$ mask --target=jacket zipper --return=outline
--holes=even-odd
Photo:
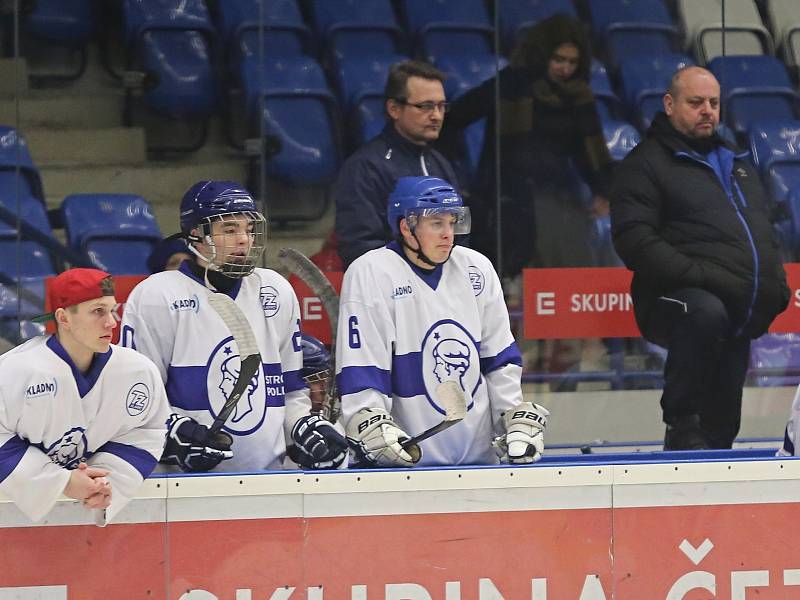
[[[746,317],[742,324],[736,331],[735,336],[739,337],[744,329],[750,321],[757,296],[760,276],[760,262],[759,258],[751,231],[740,209],[740,205],[746,207],[747,203],[733,174],[731,174],[731,190],[727,190],[720,180],[720,174],[716,177],[733,207],[747,235],[754,261],[754,281],[750,304],[747,311]],[[717,175],[716,169],[710,163],[685,152],[677,152],[676,156],[688,158],[711,169],[714,174]],[[739,198],[739,203],[734,197],[734,191]]]

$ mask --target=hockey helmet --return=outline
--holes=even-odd
[[[301,345],[303,356],[303,366],[301,370],[301,375],[304,380],[308,382],[329,377],[331,366],[331,357],[330,353],[326,347],[320,340],[313,336],[306,334],[301,334]]]
[[[389,197],[387,209],[387,217],[390,228],[395,236],[400,236],[399,224],[400,218],[406,218],[409,227],[413,232],[420,217],[444,213],[450,213],[455,215],[454,234],[469,234],[471,224],[469,208],[464,206],[462,198],[449,182],[439,178],[424,176],[400,177],[393,191]]]
[[[237,183],[230,181],[200,181],[193,185],[183,196],[180,207],[180,226],[182,232],[190,243],[190,250],[208,263],[209,269],[216,270],[230,277],[240,278],[252,273],[264,250],[266,234],[266,220],[258,210],[255,201],[249,192]],[[243,215],[247,220],[251,243],[245,255],[236,257],[222,256],[212,236],[212,224],[216,222],[227,222],[235,220],[232,215]],[[209,251],[207,256],[196,248],[196,244],[204,244]],[[197,229],[199,234],[193,233]]]

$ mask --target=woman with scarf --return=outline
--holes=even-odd
[[[496,259],[494,239],[496,225],[495,178],[500,177],[503,275],[514,278],[526,266],[554,267],[591,266],[593,262],[590,240],[592,212],[607,212],[606,191],[609,185],[612,160],[607,149],[589,81],[591,58],[588,38],[580,22],[568,16],[556,15],[540,22],[525,32],[512,52],[509,65],[493,78],[474,88],[455,100],[444,124],[443,149],[452,151],[458,133],[470,124],[482,118],[487,118],[486,134],[470,202],[474,222],[487,224],[482,231],[473,229],[472,245]],[[499,136],[500,172],[495,174],[495,130]],[[581,178],[588,183],[592,191],[593,202],[586,204]]]

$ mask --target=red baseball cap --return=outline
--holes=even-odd
[[[35,317],[31,320],[39,323],[54,319],[54,313],[59,308],[64,308],[107,296],[114,296],[114,288],[112,276],[108,273],[97,269],[85,268],[74,268],[63,272],[49,282],[47,294],[47,301],[50,312]]]

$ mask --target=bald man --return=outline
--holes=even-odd
[[[664,450],[693,450],[731,448],[740,427],[742,392],[749,361],[750,341],[766,332],[773,319],[788,306],[789,292],[769,216],[767,196],[746,153],[729,145],[717,135],[720,113],[720,85],[711,72],[699,67],[687,67],[676,72],[663,99],[664,112],[657,115],[644,140],[622,162],[616,174],[611,196],[612,233],[617,253],[634,274],[631,291],[637,323],[644,337],[668,350],[661,403],[666,428]]]

